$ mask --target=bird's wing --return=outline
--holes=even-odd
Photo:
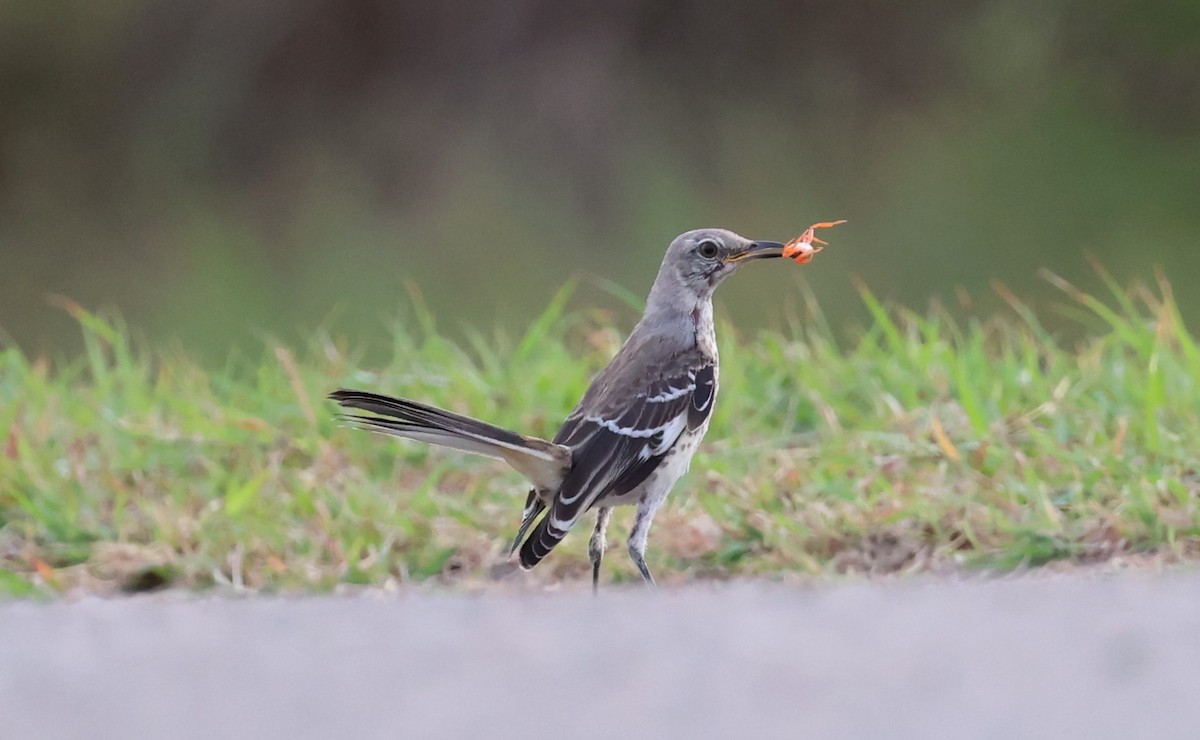
[[[555,547],[583,513],[609,492],[625,493],[637,487],[655,470],[685,430],[695,430],[705,422],[711,412],[716,389],[715,365],[706,364],[651,382],[621,405],[610,404],[596,408],[583,404],[568,419],[554,441],[573,449],[573,463],[547,513],[521,548],[521,565],[530,569]]]

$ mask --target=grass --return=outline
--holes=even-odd
[[[1183,561],[1200,553],[1200,347],[1183,326],[1167,282],[1124,290],[1101,272],[1111,291],[1102,301],[1048,275],[1065,293],[1064,312],[1082,328],[1083,339],[1067,344],[1047,331],[1032,310],[998,285],[1012,313],[981,322],[936,307],[923,314],[884,305],[861,289],[874,323],[851,340],[839,340],[811,301],[789,318],[789,331],[748,337],[722,326],[722,392],[707,442],[657,520],[647,560],[662,580],[1015,567],[1100,560],[1134,552]],[[504,549],[518,521],[524,488],[519,477],[497,462],[339,428],[324,394],[341,385],[408,396],[548,437],[622,340],[610,322],[567,309],[569,288],[521,335],[473,333],[460,343],[445,338],[416,294],[388,339],[391,361],[367,369],[361,351],[321,331],[301,350],[267,342],[261,357],[232,357],[223,368],[202,367],[178,347],[144,347],[121,322],[64,302],[84,332],[85,352],[66,362],[30,358],[11,345],[0,350],[0,593],[27,595],[223,585],[254,590],[327,590],[342,585],[426,580],[478,582],[506,573]],[[586,579],[586,534],[575,533],[529,577],[534,580]],[[606,560],[607,579],[636,580],[622,547]],[[611,532],[619,539],[629,520],[629,510],[619,510]]]

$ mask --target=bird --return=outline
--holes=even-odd
[[[719,358],[714,326],[712,297],[717,286],[748,262],[784,256],[784,243],[752,240],[725,229],[708,228],[685,232],[671,241],[647,298],[643,314],[609,364],[598,373],[551,441],[524,435],[479,420],[411,400],[357,390],[339,389],[328,396],[343,408],[362,413],[345,413],[340,417],[351,425],[386,434],[492,457],[505,461],[531,483],[509,558],[519,551],[519,566],[528,571],[544,559],[589,510],[597,510],[588,549],[594,591],[598,589],[611,511],[615,506],[637,506],[627,543],[628,551],[645,584],[656,585],[644,558],[653,517],[680,477],[688,470],[694,453],[707,432],[719,386]]]

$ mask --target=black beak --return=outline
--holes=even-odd
[[[757,259],[774,258],[783,257],[784,243],[769,241],[756,241],[750,243],[745,249],[730,256],[726,260],[727,264]]]

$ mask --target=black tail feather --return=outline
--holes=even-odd
[[[329,394],[329,398],[344,407],[366,411],[409,423],[455,433],[464,433],[520,448],[528,447],[527,440],[519,434],[475,419],[413,401],[356,390],[340,389]]]

